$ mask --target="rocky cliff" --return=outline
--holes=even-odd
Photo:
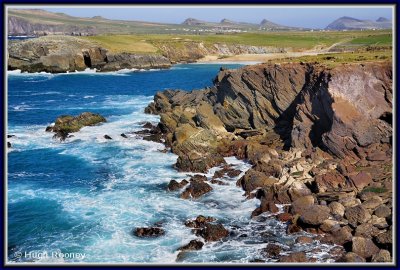
[[[152,134],[158,131],[172,151],[178,155],[176,166],[178,170],[204,172],[210,168],[224,163],[223,157],[232,156],[247,160],[253,165],[236,184],[244,189],[246,196],[260,198],[260,206],[253,211],[252,217],[256,217],[264,212],[276,213],[278,209],[275,204],[292,204],[275,217],[286,224],[288,234],[305,231],[319,235],[305,240],[342,246],[337,262],[388,262],[392,260],[392,110],[392,64],[388,62],[371,62],[363,64],[344,64],[329,68],[323,65],[295,63],[251,65],[237,70],[221,70],[215,79],[213,87],[191,92],[172,90],[157,93],[153,102],[146,108],[146,112],[160,115],[160,122]],[[300,260],[294,252],[289,256],[292,262],[307,261],[305,257]]]
[[[147,55],[123,53],[117,54],[112,53],[99,46],[75,37],[61,36],[42,37],[18,42],[10,42],[8,46],[8,69],[13,70],[18,69],[29,72],[39,72],[43,71],[55,73],[78,70],[79,71],[88,68],[95,68],[101,71],[112,71],[126,68],[128,69],[135,68],[139,69],[160,68],[165,68],[170,67],[171,63],[168,59],[160,55]]]
[[[192,132],[210,135],[208,139],[213,145],[217,142],[214,137],[237,139],[240,133],[256,134],[275,133],[281,138],[285,149],[293,147],[309,150],[318,147],[339,158],[359,159],[368,156],[370,146],[377,144],[387,145],[391,143],[392,128],[391,124],[392,108],[392,72],[390,63],[374,63],[341,65],[331,69],[315,64],[289,64],[278,65],[266,64],[251,66],[237,70],[222,70],[215,79],[213,88],[193,92],[175,91],[167,91],[158,93],[147,111],[161,115],[161,124],[167,132],[167,142],[173,146],[181,142],[180,132],[187,135]]]
[[[243,54],[256,54],[279,53],[287,52],[287,48],[270,47],[262,46],[256,46],[236,44],[228,44],[220,43],[210,44],[206,44],[203,42],[187,41],[183,41],[179,40],[179,45],[173,42],[157,43],[153,43],[162,53],[162,54],[173,62],[180,62],[184,61],[189,62],[193,62],[206,56],[210,55],[229,56]]]

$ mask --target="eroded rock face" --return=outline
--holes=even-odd
[[[157,93],[152,104],[146,108],[146,112],[159,114],[168,144],[172,145],[172,151],[179,156],[177,166],[181,169],[192,169],[196,171],[203,171],[223,161],[220,149],[232,149],[225,153],[245,156],[248,142],[244,142],[244,151],[240,153],[239,139],[240,134],[251,134],[244,137],[247,141],[262,134],[262,129],[279,135],[287,147],[310,149],[317,146],[339,158],[345,157],[356,160],[368,156],[372,159],[384,159],[383,152],[389,160],[391,155],[379,150],[379,145],[390,144],[392,129],[390,122],[384,116],[392,112],[392,78],[391,63],[376,63],[341,65],[331,69],[315,64],[263,64],[245,67],[237,70],[222,70],[215,79],[213,87],[191,92],[169,90]],[[346,183],[343,178],[333,177],[328,185],[319,187],[327,190],[344,187]],[[269,157],[254,152],[253,161],[268,162]],[[375,158],[372,153],[381,153]],[[230,148],[229,144],[239,146]],[[369,150],[373,145],[375,150]]]
[[[19,69],[28,72],[43,72],[60,73],[70,71],[80,71],[87,68],[96,69],[102,71],[113,71],[126,68],[129,69],[135,68],[139,69],[162,68],[166,68],[171,66],[170,62],[166,57],[159,55],[147,55],[123,53],[115,54],[108,52],[108,50],[88,41],[76,37],[68,36],[45,36],[28,40],[8,43],[8,69],[11,70]]]

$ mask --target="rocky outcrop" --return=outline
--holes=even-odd
[[[222,157],[233,156],[247,160],[253,165],[236,183],[244,189],[246,197],[260,199],[260,205],[251,214],[255,219],[265,211],[286,224],[288,234],[295,235],[302,231],[321,235],[314,238],[297,238],[296,243],[312,242],[317,239],[324,244],[334,244],[342,246],[333,259],[345,262],[386,261],[392,258],[392,145],[392,68],[390,62],[370,62],[363,64],[344,64],[329,68],[320,64],[287,63],[278,65],[266,64],[245,67],[237,70],[222,70],[215,79],[213,87],[191,92],[169,90],[157,93],[152,104],[146,108],[146,112],[161,115],[159,127],[166,144],[179,156],[176,166],[181,170],[205,171],[209,168],[223,162]],[[307,261],[306,255],[293,253],[278,259],[285,262]],[[275,204],[293,204],[289,207],[284,207],[284,213],[274,214],[279,210]]]
[[[206,44],[203,42],[177,40],[175,41],[165,42],[161,43],[153,42],[153,45],[157,47],[162,53],[162,54],[173,62],[193,62],[204,57],[208,55],[229,56],[243,54],[258,54],[277,53],[281,53],[286,52],[287,49],[283,48],[273,47],[267,47],[246,45],[238,44],[228,44],[220,43],[210,44]],[[175,43],[179,43],[178,45]]]
[[[95,44],[85,40],[69,36],[47,36],[38,38],[21,41],[14,41],[9,43],[8,48],[8,70],[12,70],[19,69],[25,72],[44,72],[58,73],[70,71],[81,71],[87,68],[96,69],[100,71],[113,71],[123,69],[134,69],[166,68],[171,66],[170,60],[160,55],[133,54],[125,53],[115,54]]]
[[[78,132],[82,127],[87,126],[91,126],[96,125],[103,122],[106,122],[106,120],[103,116],[89,112],[85,112],[75,117],[68,115],[58,117],[53,125],[46,128],[46,132],[53,132],[55,133],[54,137],[64,141],[68,137],[69,133]],[[104,135],[106,139],[112,139],[108,135]]]
[[[159,114],[167,142],[172,147],[172,151],[179,155],[177,167],[197,171],[204,171],[222,161],[221,157],[221,148],[217,151],[224,143],[240,139],[235,135],[244,130],[258,130],[259,134],[270,132],[278,134],[284,143],[286,148],[293,147],[312,150],[316,146],[339,158],[359,159],[377,152],[383,155],[382,159],[390,159],[390,148],[392,129],[390,121],[385,117],[392,113],[392,72],[390,63],[346,64],[331,69],[315,64],[289,64],[276,65],[267,64],[251,66],[237,70],[222,70],[214,80],[214,87],[198,91],[189,92],[168,90],[157,94],[154,99],[154,103],[149,105],[145,112]],[[339,186],[345,183],[331,183]]]

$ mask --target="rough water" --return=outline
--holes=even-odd
[[[206,243],[202,250],[188,252],[179,258],[181,262],[249,262],[259,259],[273,262],[261,250],[270,242],[278,242],[287,251],[319,249],[311,254],[320,261],[327,261],[329,248],[315,241],[311,244],[295,244],[295,238],[284,233],[286,226],[265,214],[254,220],[250,219],[251,212],[259,205],[256,199],[247,200],[240,188],[236,186],[236,180],[251,166],[234,158],[227,158],[227,162],[242,170],[242,174],[234,178],[222,178],[226,186],[211,184],[214,190],[195,201],[179,199],[179,192],[167,192],[167,184],[172,179],[188,179],[188,173],[179,173],[172,167],[178,157],[171,153],[162,153],[164,145],[146,141],[133,134],[124,139],[120,134],[141,130],[142,123],[147,121],[157,124],[158,116],[144,114],[144,109],[157,91],[168,89],[192,90],[211,85],[220,65],[192,64],[187,65],[177,65],[168,70],[133,71],[129,70],[106,73],[96,73],[92,71],[64,74],[28,74],[16,72],[8,72],[8,133],[16,136],[8,139],[12,145],[8,152],[8,261],[13,262],[98,262],[121,263],[133,262],[174,263],[178,253],[177,249],[197,237],[183,224],[186,220],[201,215],[214,216],[230,231],[230,236],[223,241]],[[58,116],[68,114],[77,115],[85,111],[99,113],[106,117],[107,123],[93,127],[86,127],[62,143],[51,138],[53,134],[44,131]],[[136,227],[150,226],[160,221],[167,234],[159,238],[143,239],[132,236],[132,230]],[[206,175],[211,177],[218,168],[214,168]],[[103,139],[104,134],[111,136],[113,140]],[[224,65],[234,69],[240,65]]]

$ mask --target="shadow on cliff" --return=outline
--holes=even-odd
[[[276,120],[274,130],[280,137],[284,144],[284,149],[289,150],[293,145],[296,139],[296,145],[302,145],[306,148],[310,146],[325,149],[322,139],[323,134],[331,130],[333,122],[333,111],[332,107],[333,99],[328,91],[328,84],[330,79],[330,75],[323,72],[317,73],[312,69],[305,73],[305,82],[301,90],[289,106]],[[293,132],[298,134],[299,138],[293,138]]]

